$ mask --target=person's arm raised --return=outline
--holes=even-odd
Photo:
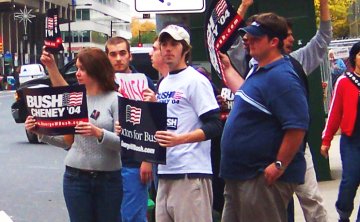
[[[242,18],[244,18],[247,11],[249,7],[253,4],[253,0],[242,0],[242,1],[240,5],[237,10],[237,14]]]
[[[222,62],[224,75],[223,74],[225,84],[229,87],[232,92],[235,93],[240,87],[243,84],[244,80],[241,76],[235,69],[230,62],[230,61],[229,57],[225,54],[219,52],[219,54],[221,62]]]
[[[320,21],[329,21],[331,20],[331,16],[329,8],[328,0],[320,0]]]
[[[51,82],[53,87],[62,86],[67,86],[68,84],[63,77],[59,71],[54,58],[54,55],[46,51],[44,47],[40,60],[46,67],[48,71]]]

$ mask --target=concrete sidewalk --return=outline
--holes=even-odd
[[[339,184],[340,184],[342,168],[341,163],[340,153],[339,149],[340,135],[336,135],[333,140],[329,153],[329,157],[332,180],[331,181],[319,182],[319,187],[323,197],[326,210],[327,210],[329,222],[334,222],[338,220],[338,215],[335,207],[335,203],[337,199]],[[295,196],[295,221],[300,222],[305,221],[301,208]],[[360,189],[358,189],[357,195],[354,202],[354,211],[352,212],[351,221],[355,221],[357,216],[360,200]]]

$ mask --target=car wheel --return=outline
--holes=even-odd
[[[26,131],[26,135],[28,139],[29,143],[34,144],[38,144],[40,143],[38,139],[37,135],[27,130],[24,131]]]

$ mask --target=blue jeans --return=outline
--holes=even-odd
[[[122,167],[123,187],[123,198],[121,208],[122,222],[147,222],[146,215],[147,211],[148,191],[148,184],[142,184],[140,178],[140,168],[134,168]]]
[[[342,135],[340,142],[340,151],[342,163],[342,177],[339,189],[338,200],[337,198],[336,207],[338,212],[341,219],[345,219],[349,218],[353,210],[354,206],[354,200],[360,181],[360,140],[358,139]],[[360,210],[359,208],[357,219],[357,221],[360,221]]]
[[[121,206],[122,196],[122,179],[120,175],[120,170],[101,173],[96,173],[92,174],[88,172],[84,172],[74,168],[67,167],[64,175],[63,188],[64,196],[70,219],[71,222],[116,222],[120,216],[119,210]]]

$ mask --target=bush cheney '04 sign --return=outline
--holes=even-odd
[[[204,12],[206,7],[205,6],[205,0],[135,0],[135,9],[137,12],[146,13],[197,13]]]
[[[56,87],[30,88],[24,89],[24,93],[28,114],[35,117],[37,124],[37,132],[46,135],[57,135],[74,134],[75,130],[74,127],[81,121],[88,122],[88,115],[85,86],[81,85],[76,86]]]

